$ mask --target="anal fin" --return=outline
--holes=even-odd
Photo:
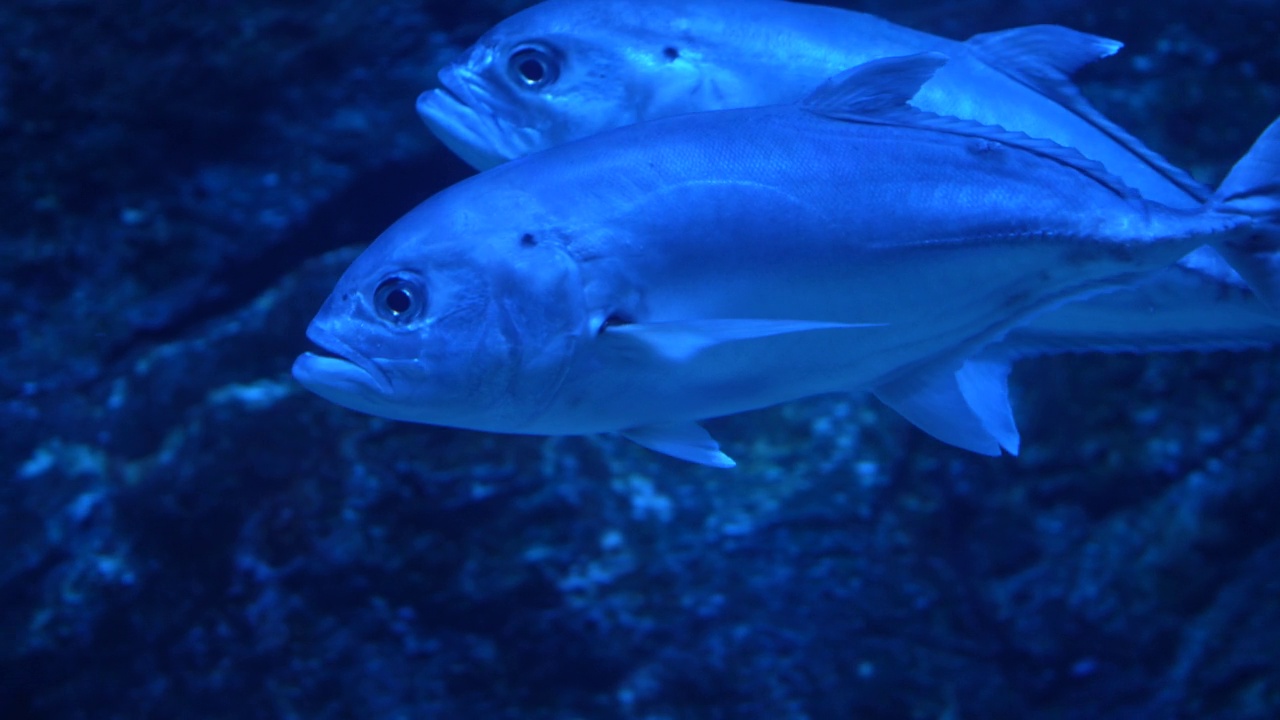
[[[695,422],[648,425],[629,429],[619,433],[624,437],[648,449],[680,459],[717,468],[731,468],[736,466],[736,462],[721,451],[718,444],[707,431]]]
[[[1010,367],[1007,361],[970,359],[957,370],[909,376],[884,385],[875,390],[876,396],[923,431],[946,443],[988,456],[1000,456],[1002,449],[1013,455],[1018,455],[1020,438],[1008,399],[1007,380]]]

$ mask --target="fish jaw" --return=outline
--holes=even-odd
[[[486,89],[480,77],[460,67],[445,67],[439,74],[441,87],[421,93],[416,102],[416,109],[423,121],[443,144],[477,170],[485,170],[542,148],[546,144],[537,129],[519,126],[511,120],[518,115],[504,106],[500,99]]]
[[[305,352],[296,359],[292,367],[292,375],[308,390],[335,403],[358,411],[374,413],[393,392],[393,386],[388,376],[372,360],[357,352],[348,345],[328,335],[313,324],[307,331],[308,338],[318,346],[319,350]]]
[[[494,151],[493,143],[486,139],[483,122],[477,113],[445,89],[435,89],[422,93],[417,100],[416,107],[419,114],[432,133],[452,152],[476,169],[483,170],[502,164],[511,158]]]
[[[341,399],[350,396],[360,396],[370,389],[380,389],[374,376],[358,365],[342,358],[318,354],[308,351],[299,356],[295,361],[292,368],[293,376],[307,389],[330,400],[346,406],[352,404]]]

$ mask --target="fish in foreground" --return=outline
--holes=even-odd
[[[463,56],[440,72],[441,87],[421,94],[417,110],[437,137],[479,169],[604,130],[674,114],[796,102],[830,76],[871,59],[938,50],[951,58],[911,102],[924,109],[1004,127],[1072,147],[1100,163],[1147,199],[1176,207],[1199,208],[1210,192],[1098,113],[1071,83],[1068,76],[1082,65],[1115,53],[1122,43],[1060,27],[1036,26],[983,34],[961,42],[920,32],[851,10],[775,0],[547,0],[507,18],[481,37]],[[1034,318],[1009,336],[1003,353],[1011,357],[1050,352],[1204,350],[1280,344],[1280,317],[1262,304],[1210,248],[1200,248],[1179,264],[1106,294],[1078,301]]]
[[[347,270],[307,331],[320,350],[299,356],[293,374],[305,387],[345,407],[402,420],[497,432],[555,435],[617,432],[648,448],[720,468],[734,465],[697,421],[829,392],[870,390],[910,421],[945,442],[984,454],[1017,453],[1020,440],[1007,397],[1008,360],[984,354],[985,348],[1038,311],[1158,269],[1206,242],[1217,248],[1263,297],[1275,298],[1277,269],[1268,262],[1280,217],[1280,122],[1272,125],[1233,170],[1207,206],[1193,212],[1152,203],[1075,150],[975,123],[923,113],[905,104],[945,59],[925,54],[868,63],[836,77],[800,104],[684,115],[611,131],[497,167],[438,193],[389,228]]]

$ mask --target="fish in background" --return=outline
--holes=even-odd
[[[566,435],[615,432],[671,456],[722,468],[735,464],[697,422],[822,393],[870,390],[917,426],[954,446],[990,455],[1019,451],[1020,438],[1007,397],[1009,362],[987,347],[1039,311],[1166,266],[1202,244],[1212,244],[1262,293],[1275,293],[1278,269],[1270,263],[1280,217],[1280,121],[1273,123],[1205,205],[1192,211],[1149,201],[1101,165],[1070,148],[965,120],[922,112],[906,104],[946,59],[927,53],[869,62],[826,82],[800,104],[686,114],[607,131],[498,166],[434,195],[388,229],[347,270],[307,331],[318,349],[297,358],[293,374],[309,390],[349,408],[401,420],[504,433]]]
[[[797,102],[831,76],[873,59],[936,51],[950,59],[911,101],[921,109],[1001,127],[1076,148],[1152,200],[1176,207],[1198,207],[1209,195],[1208,190],[1099,113],[1083,97],[1068,76],[1079,68],[1118,52],[1123,43],[1057,26],[1032,26],[978,35],[962,42],[923,33],[862,13],[833,7],[769,0],[546,0],[500,22],[439,74],[440,87],[420,95],[417,112],[448,147],[479,169],[618,126],[683,113]]]
[[[416,104],[425,122],[443,142],[473,166],[483,169],[510,159],[622,125],[681,113],[794,102],[836,73],[871,59],[934,51],[952,58],[911,102],[920,108],[1023,132],[1080,150],[1151,200],[1175,207],[1196,208],[1208,198],[1209,191],[1092,108],[1068,77],[1076,68],[1119,51],[1119,42],[1053,26],[1034,26],[978,35],[965,42],[937,37],[855,11],[775,0],[548,0],[518,13],[495,26],[438,76],[442,87],[423,93]],[[1032,318],[1009,337],[1006,352],[1011,357],[1068,351],[1206,350],[1272,346],[1280,342],[1280,320],[1210,248],[1204,248],[1142,280]]]

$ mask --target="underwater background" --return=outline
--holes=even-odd
[[[0,5],[0,587],[0,718],[932,718],[1280,718],[1280,351],[1062,356],[1019,362],[1010,385],[1025,444],[1021,457],[985,458],[946,446],[920,433],[869,396],[820,398],[707,423],[739,467],[729,472],[685,464],[612,437],[544,438],[500,436],[391,422],[350,412],[306,392],[288,374],[308,322],[348,262],[398,215],[471,171],[433,139],[413,109],[438,69],[493,24],[528,3],[328,0],[316,2],[10,0]],[[1280,3],[1273,0],[873,0],[842,4],[950,38],[1032,23],[1059,23],[1126,42],[1121,55],[1088,67],[1079,80],[1098,108],[1199,179],[1214,184],[1280,109]]]

